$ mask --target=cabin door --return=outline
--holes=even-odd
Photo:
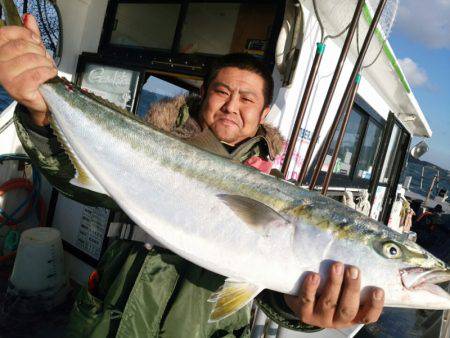
[[[375,163],[378,163],[375,173],[371,182],[369,191],[370,193],[372,206],[371,213],[371,217],[384,223],[387,225],[393,202],[395,201],[397,188],[400,177],[404,167],[407,152],[409,148],[411,137],[409,133],[397,119],[392,112],[388,118],[383,135],[382,143]]]

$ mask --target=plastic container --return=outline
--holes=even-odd
[[[67,277],[64,264],[64,256],[60,232],[56,228],[41,227],[26,230],[21,234],[14,265],[10,280],[13,288],[20,293],[32,296],[47,298],[54,294],[58,293],[61,289],[67,285]]]

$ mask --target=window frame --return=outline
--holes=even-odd
[[[369,125],[369,121],[373,123],[383,131],[385,127],[386,121],[358,94],[352,109],[358,112],[362,116],[362,120],[361,124],[363,124],[361,136],[356,146],[355,156],[352,161],[349,176],[336,173],[333,173],[330,182],[330,190],[336,187],[341,187],[361,189],[368,189],[374,173],[372,172],[371,178],[367,179],[356,177],[356,167],[361,154],[362,149]],[[376,163],[376,159],[381,147],[383,132],[380,133],[379,141],[374,158],[374,163]],[[318,184],[321,185],[327,172],[320,172],[318,180]],[[335,133],[339,133],[338,129]]]
[[[378,220],[386,224],[388,223],[390,213],[392,208],[393,202],[401,174],[404,169],[408,152],[412,138],[411,134],[403,124],[398,119],[393,112],[390,112],[383,133],[381,146],[376,158],[377,166],[371,179],[369,190],[370,202],[373,205],[378,187],[385,187],[386,189],[382,202],[381,212],[378,216]],[[388,181],[384,183],[380,182],[381,173],[386,160],[386,157],[394,126],[398,127],[400,131],[400,139],[399,146],[396,150],[392,161],[394,161],[393,170],[389,173],[389,177]]]
[[[132,114],[136,114],[142,89],[148,78],[152,75],[188,90],[191,94],[199,94],[199,88],[182,81],[181,78],[186,77],[190,79],[199,81],[204,80],[200,77],[192,76],[185,76],[181,73],[162,71],[157,70],[144,66],[135,64],[131,64],[123,60],[117,60],[97,54],[87,52],[83,52],[78,59],[76,74],[75,78],[75,82],[79,87],[81,84],[81,80],[87,64],[95,63],[101,65],[126,69],[139,72],[139,80],[137,86],[136,93],[131,110]]]
[[[103,25],[103,28],[97,53],[107,56],[120,59],[133,64],[150,66],[155,69],[164,70],[170,69],[182,74],[197,76],[204,76],[208,65],[220,56],[212,54],[186,54],[178,52],[181,39],[182,30],[190,3],[200,3],[204,2],[213,3],[234,3],[251,4],[272,3],[276,7],[272,30],[268,43],[267,49],[264,54],[263,59],[272,70],[274,67],[276,42],[284,20],[285,0],[208,0],[208,1],[196,0],[109,0]],[[110,43],[118,7],[120,3],[145,4],[149,3],[162,4],[181,4],[181,6],[173,40],[171,50],[169,51],[141,47],[121,46]]]

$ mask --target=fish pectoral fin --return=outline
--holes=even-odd
[[[75,177],[70,180],[70,184],[86,189],[99,193],[106,195],[109,195],[98,181],[94,177],[86,167],[82,163],[82,162],[77,159],[76,162],[71,158],[72,162],[77,164],[74,164],[76,172]]]
[[[102,186],[89,171],[76,154],[74,150],[70,145],[67,139],[62,132],[56,121],[52,118],[50,118],[50,124],[58,140],[64,149],[70,160],[75,169],[75,176],[70,180],[70,184],[86,189],[106,195],[109,195]]]
[[[267,229],[273,226],[288,225],[292,224],[276,211],[263,203],[247,197],[236,195],[221,194],[217,196],[239,217],[247,224],[258,230]]]
[[[225,318],[231,315],[239,310],[252,301],[264,288],[243,281],[239,281],[231,279],[227,279],[224,284],[219,290],[211,295],[208,301],[214,303],[208,322],[216,322]]]
[[[76,176],[72,179],[70,180],[70,184],[95,192],[109,196],[109,195],[99,183],[91,176],[85,177],[86,172],[82,173],[85,178],[83,180],[79,180],[80,175],[78,170]]]

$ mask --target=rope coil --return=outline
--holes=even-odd
[[[27,197],[10,213],[6,212],[4,209],[0,208],[0,230],[4,226],[11,228],[6,235],[3,249],[4,255],[0,256],[0,264],[10,262],[15,256],[15,251],[18,245],[20,237],[20,233],[19,229],[20,224],[27,220],[33,215],[33,211],[35,211],[38,222],[37,226],[45,226],[46,210],[45,202],[40,193],[41,185],[41,178],[37,170],[33,166],[32,175],[32,180],[25,178],[13,178],[0,185],[0,198],[9,192],[17,190],[23,190],[27,193]],[[31,162],[27,156],[18,154],[8,154],[0,156],[0,164],[7,160]]]

